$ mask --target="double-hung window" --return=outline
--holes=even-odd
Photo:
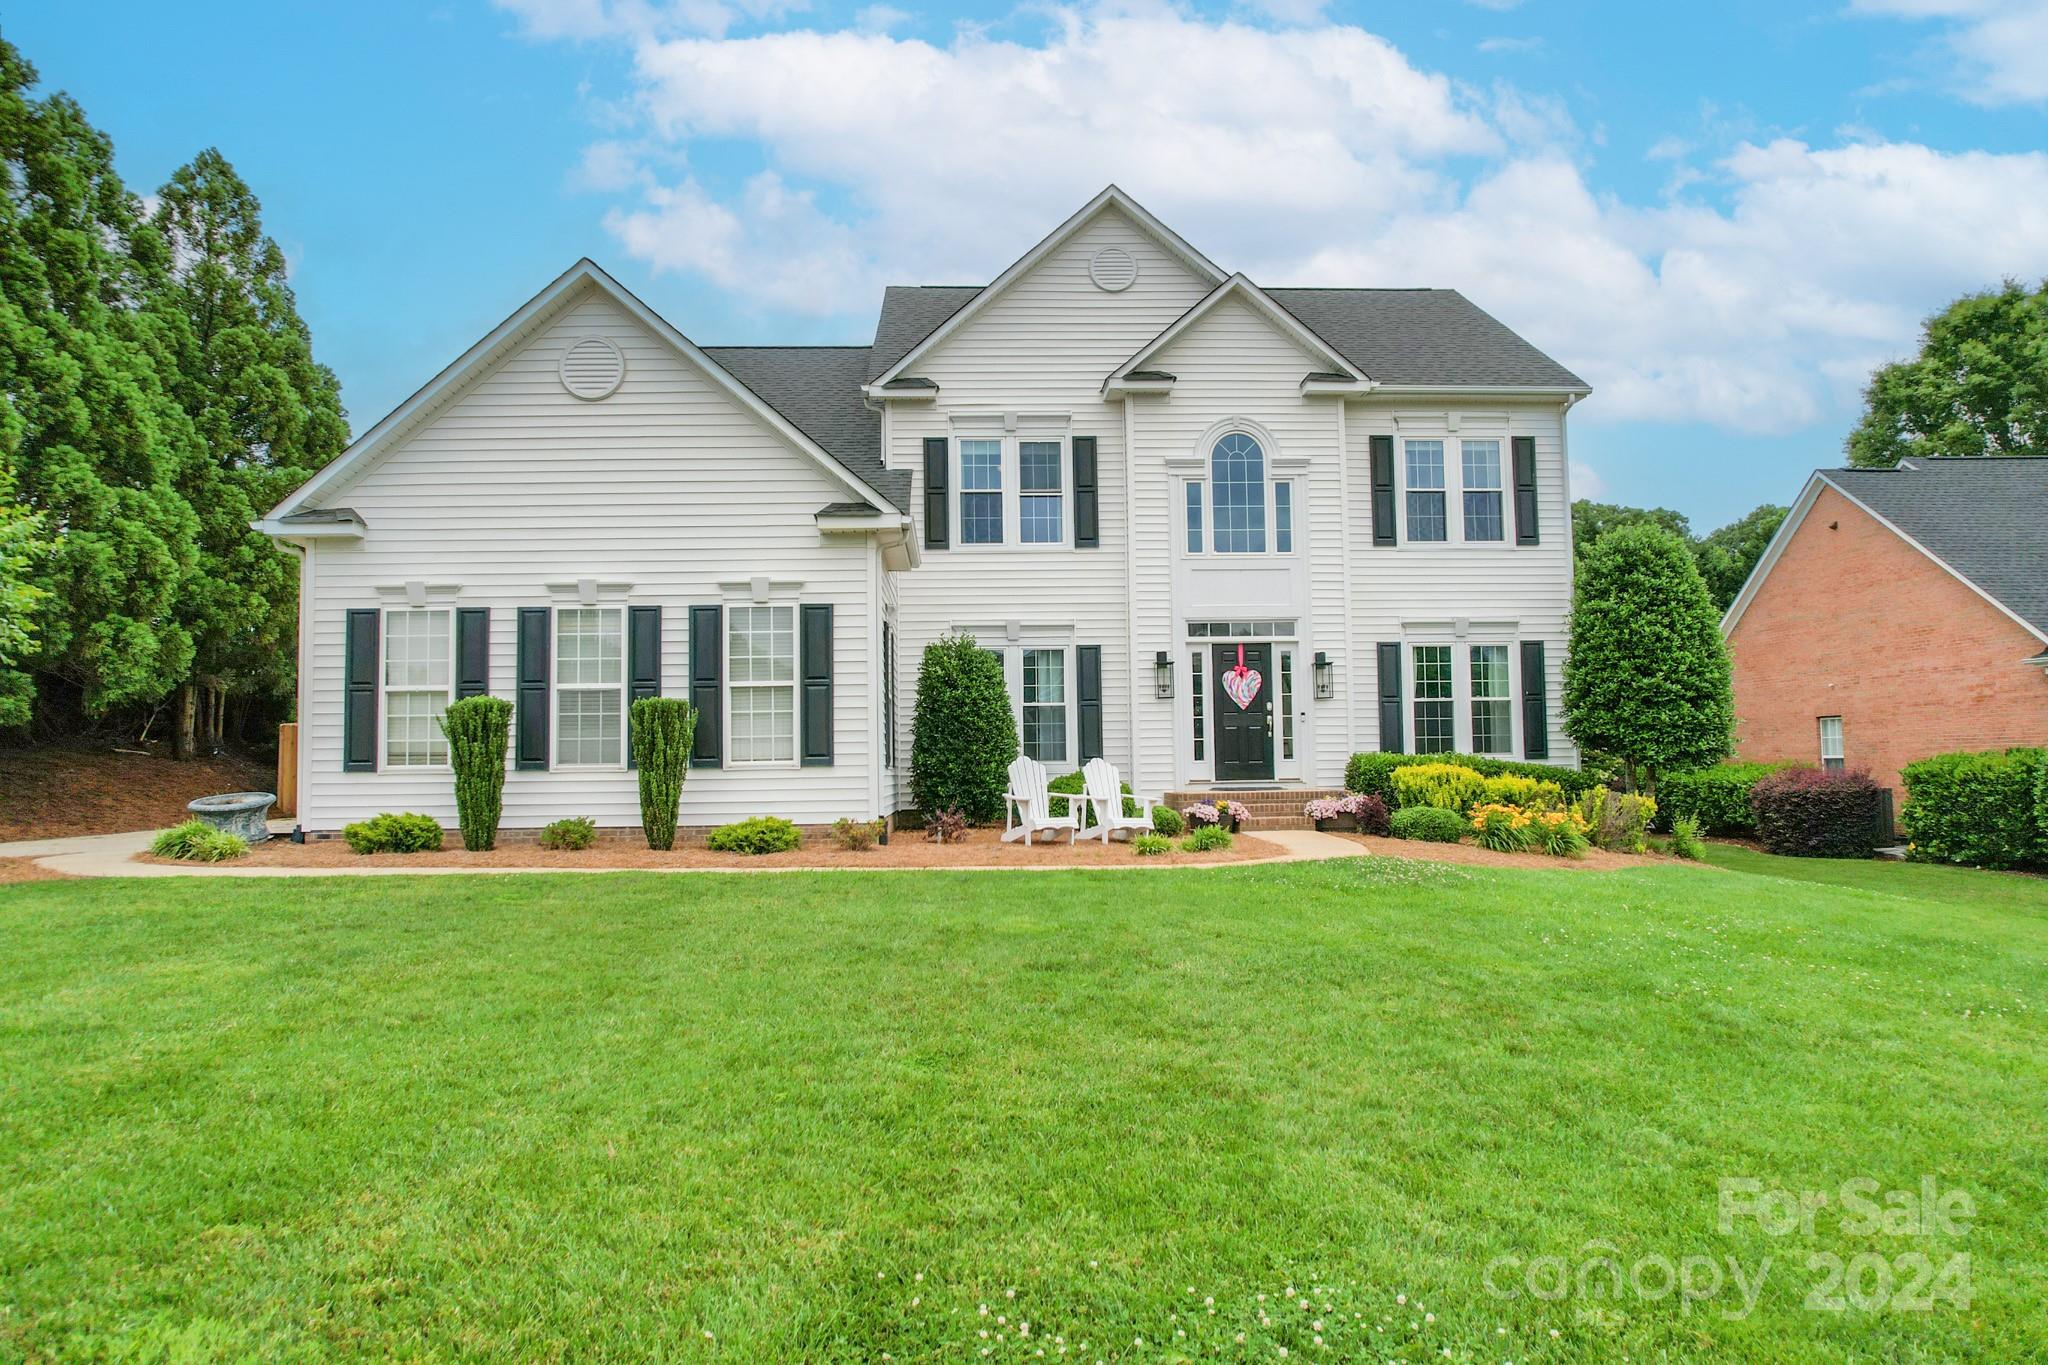
[[[1464,539],[1468,542],[1496,542],[1504,539],[1504,517],[1501,442],[1496,439],[1462,441]]]
[[[1060,648],[1027,648],[1022,651],[1021,745],[1024,756],[1046,763],[1065,763],[1067,759],[1067,706],[1066,651]]]
[[[439,721],[450,699],[452,668],[451,613],[445,609],[388,609],[384,614],[385,646],[384,683],[385,767],[445,767],[449,762],[447,742]]]
[[[1413,650],[1415,753],[1451,752],[1455,747],[1454,682],[1452,664],[1452,647],[1448,645],[1417,645]]]
[[[738,764],[795,763],[795,606],[770,604],[728,608],[728,707],[731,762]]]
[[[1511,753],[1513,748],[1508,646],[1504,644],[1471,645],[1469,663],[1472,752],[1480,754]]]
[[[961,525],[961,539],[964,544],[1001,544],[1004,538],[1003,493],[1003,440],[999,438],[964,438],[959,441]]]
[[[1839,715],[1818,718],[1820,758],[1824,770],[1841,770],[1845,765],[1845,757],[1843,719]]]
[[[622,766],[624,759],[624,613],[621,607],[563,607],[555,612],[556,766]]]
[[[1022,440],[1018,442],[1019,460],[1019,520],[1021,541],[1027,544],[1058,544],[1064,541],[1062,509],[1062,443],[1057,440]]]
[[[1407,531],[1410,542],[1445,542],[1448,536],[1444,452],[1444,441],[1436,439],[1420,440],[1411,439],[1405,442]]]

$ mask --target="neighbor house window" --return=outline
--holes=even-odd
[[[1467,440],[1462,442],[1464,537],[1466,541],[1501,541],[1504,536],[1501,446],[1499,440]]]
[[[1067,754],[1067,691],[1064,649],[1026,649],[1022,651],[1021,736],[1023,755],[1044,763],[1065,763]]]
[[[1415,542],[1442,542],[1447,540],[1444,446],[1442,440],[1409,440],[1405,442],[1408,539]]]
[[[439,609],[393,609],[384,613],[385,646],[384,687],[385,744],[384,759],[386,767],[445,766],[449,762],[447,742],[438,723],[450,699],[452,669],[451,612]]]
[[[1473,753],[1512,753],[1512,717],[1510,695],[1508,646],[1504,645],[1473,645],[1470,649],[1470,695]]]
[[[1820,753],[1822,766],[1826,770],[1838,770],[1844,767],[1845,761],[1843,719],[1837,715],[1818,719]]]
[[[1199,481],[1190,481],[1185,484],[1185,496],[1187,543],[1187,551],[1191,554],[1200,554],[1203,549],[1203,484]]]
[[[1004,539],[1002,481],[1003,443],[1001,439],[963,439],[959,440],[961,503],[961,533],[963,544],[1001,544]]]
[[[1448,645],[1418,645],[1413,648],[1415,747],[1417,753],[1451,752],[1455,747],[1455,724],[1452,662],[1452,647]]]
[[[556,762],[558,766],[615,766],[623,763],[624,700],[623,609],[616,607],[581,607],[557,609],[555,664],[556,708]]]
[[[1023,440],[1018,443],[1020,504],[1019,517],[1021,540],[1028,544],[1058,544],[1064,540],[1062,520],[1062,443],[1057,440]]]
[[[733,763],[791,763],[795,761],[795,607],[788,605],[753,605],[728,608],[728,709],[731,757]]]
[[[1263,553],[1266,548],[1266,508],[1264,454],[1257,442],[1243,433],[1231,433],[1218,442],[1212,451],[1213,544],[1218,553]]]

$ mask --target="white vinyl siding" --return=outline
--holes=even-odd
[[[383,708],[384,724],[383,762],[387,768],[448,766],[448,745],[439,723],[452,694],[452,648],[451,613],[445,609],[395,609],[384,612]]]

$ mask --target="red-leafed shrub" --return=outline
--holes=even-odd
[[[1772,773],[1756,780],[1750,798],[1760,842],[1767,851],[1780,855],[1818,857],[1867,857],[1876,846],[1882,834],[1880,826],[1885,806],[1885,791],[1867,772],[1797,768]]]

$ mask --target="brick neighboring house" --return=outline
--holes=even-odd
[[[1816,470],[1723,621],[1734,667],[1737,755],[1750,760],[1789,759],[1866,769],[1897,792],[1903,765],[1945,751],[2048,743],[2048,458],[1912,458],[1895,469]]]

